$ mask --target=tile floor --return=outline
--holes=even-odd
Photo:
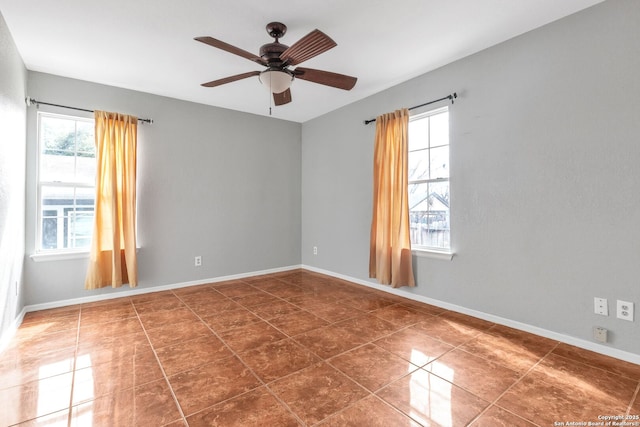
[[[27,426],[385,426],[557,426],[574,422],[599,422],[599,416],[638,416],[640,412],[640,366],[585,351],[558,342],[307,271],[295,271],[28,313],[11,344],[0,356],[0,426],[19,424]]]

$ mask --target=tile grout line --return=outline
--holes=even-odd
[[[533,424],[537,426],[538,424],[531,420],[525,418],[518,414],[516,414],[498,405],[497,402],[506,394],[520,382],[555,350],[559,344],[559,342],[555,342],[557,343],[543,356],[535,363],[523,374],[512,384],[508,387],[497,397],[493,401],[489,402],[489,405],[468,424],[470,424],[474,422],[487,412],[492,406],[496,406]]]
[[[428,364],[436,360],[437,358],[421,366],[413,364],[411,361],[406,361],[416,368],[411,371],[381,386],[375,391],[370,390],[355,379],[331,363],[330,359],[334,359],[349,352],[362,348],[370,344],[404,361],[407,360],[392,352],[377,345],[373,342],[407,329],[420,322],[416,322],[403,326],[399,329],[371,340],[340,353],[324,359],[312,351],[316,355],[321,358],[322,362],[326,363],[363,389],[368,392],[368,395],[332,414],[317,422],[314,426],[317,426],[328,419],[349,409],[368,397],[373,396],[380,401],[404,417],[413,420],[409,415],[377,396],[376,392],[424,367]],[[379,309],[364,312],[370,314],[377,318],[395,325],[397,324],[376,316],[373,313]],[[329,325],[334,325],[351,319],[345,319]],[[456,348],[455,347],[440,355],[438,358]],[[287,375],[288,376],[294,373]]]
[[[640,415],[640,414],[631,414],[631,411],[633,408],[634,403],[636,399],[640,399],[640,383],[639,381],[634,394],[635,395],[633,395],[629,404],[625,415],[627,416],[632,415]]]
[[[346,411],[352,407],[356,405],[362,401],[372,396],[377,397],[374,393],[371,392],[365,388],[368,393],[367,395],[363,397],[341,409],[312,424],[308,427],[315,427],[320,425],[324,422],[333,417]],[[406,413],[401,415],[406,416]]]
[[[234,349],[212,328],[204,321],[200,315],[193,310],[180,296],[172,292],[176,298],[186,306],[200,322],[206,326],[216,338],[220,340],[232,355],[228,357],[236,357],[262,385],[268,390],[270,394],[275,395],[263,380],[251,369]],[[223,400],[193,413],[188,415],[191,416],[205,411],[208,409],[220,404],[244,395],[260,388],[260,386]],[[236,302],[236,303],[244,308],[243,306],[217,290],[212,286],[208,287],[218,293],[230,301]],[[300,420],[294,412],[290,410],[289,406],[285,404],[285,408],[290,411],[293,416],[298,420]],[[281,399],[275,398],[280,402]],[[185,416],[185,422],[187,422]],[[191,369],[196,369],[196,367]]]
[[[624,373],[612,371],[592,364],[587,363],[584,361],[578,360],[574,360],[561,354],[554,353],[554,356],[558,357],[565,360],[569,361],[572,363],[583,365],[592,369],[595,369],[602,372],[607,374],[610,376],[614,376],[629,380],[636,382],[640,382],[637,378],[631,377]]]
[[[233,348],[214,330],[178,295],[172,292],[176,298],[182,302],[198,319],[201,323],[207,327],[215,337],[219,339],[232,354],[230,357],[236,357],[251,373],[279,403],[283,404],[285,409],[291,413],[293,417],[304,425],[301,419],[290,409],[288,405],[284,404],[257,374],[245,362]],[[260,386],[257,387],[239,394],[220,401],[214,404],[188,415],[191,416],[203,412],[212,407],[249,393],[258,389]],[[209,286],[209,287],[232,302],[233,300],[215,289],[213,286]],[[189,425],[185,415],[184,420],[187,425]],[[174,398],[177,400],[174,393]],[[242,307],[246,309],[243,305]],[[159,360],[157,361],[161,364]]]
[[[529,370],[519,378],[512,384],[492,402],[480,397],[480,396],[464,387],[457,385],[433,372],[426,371],[445,381],[449,382],[453,385],[489,403],[485,408],[466,424],[470,425],[485,414],[505,393],[519,382],[530,371]],[[494,324],[487,329],[479,332],[465,341],[455,346],[420,368],[422,369],[446,355],[456,350],[459,350],[486,361],[492,361],[484,357],[475,355],[466,351],[462,347],[493,328],[496,324]],[[503,367],[513,371],[514,370],[499,363],[494,361],[493,362]],[[533,369],[546,355],[545,355],[529,369]]]
[[[254,376],[261,382],[270,395],[274,397],[278,403],[279,403],[303,426],[309,425],[301,419],[286,402],[285,402],[273,391],[269,385],[284,378],[288,377],[309,367],[314,365],[315,363],[306,367],[290,373],[280,378],[267,382],[263,381],[257,373],[247,365],[240,355],[235,352],[221,337],[219,337],[231,350],[235,356],[239,359],[244,366],[251,371]],[[294,340],[292,336],[281,330],[269,322],[268,320],[239,303],[243,308],[249,311],[267,324],[283,334],[288,339],[292,340],[297,345],[305,349],[307,349],[295,340]],[[244,282],[252,287],[275,297],[282,301],[293,305],[303,310],[304,309],[276,295],[272,294],[257,287],[248,282]],[[300,287],[295,284],[287,282],[277,279],[286,285]],[[229,400],[238,397],[239,395],[226,399]],[[308,349],[306,350],[308,351],[316,356],[313,352]],[[249,393],[249,391],[243,394]],[[321,358],[322,361],[325,361]]]
[[[274,397],[276,401],[282,405],[302,426],[307,426],[307,423],[306,423],[294,412],[292,408],[277,395],[271,388],[268,384],[264,385],[269,394]],[[275,382],[275,380],[271,382]],[[300,371],[295,371],[298,372]]]
[[[250,312],[272,327],[280,332],[288,339],[293,341],[297,345],[308,351],[321,360],[317,362],[281,377],[268,382],[264,382],[244,361],[236,352],[232,350],[234,354],[263,384],[270,394],[292,414],[302,425],[307,426],[308,424],[303,421],[289,406],[286,402],[282,401],[277,394],[273,391],[269,385],[288,377],[292,376],[301,371],[319,363],[324,363],[336,370],[349,380],[368,392],[368,395],[360,399],[337,412],[331,414],[314,424],[314,426],[352,406],[364,399],[374,394],[355,380],[331,364],[328,360],[330,358],[324,358],[305,346],[295,339],[295,335],[291,335],[274,325],[267,319],[251,310],[252,309],[239,303],[242,307]],[[254,288],[262,292],[264,292],[298,308],[302,311],[306,312],[316,317],[313,313],[305,308],[269,292],[251,284],[253,283],[245,282]],[[338,323],[352,319],[353,318],[343,319],[335,322],[331,322],[327,325],[320,327],[311,329],[308,331],[302,332],[298,335],[317,329],[324,327],[332,326]],[[367,342],[330,357],[333,358],[366,345],[374,341],[367,341]],[[292,286],[305,290],[299,285],[281,280],[277,279],[287,285]],[[251,391],[246,392],[230,398],[225,401],[229,400],[250,392]],[[378,338],[379,339],[396,332],[396,331]],[[363,312],[362,315],[368,314],[371,312]],[[282,316],[276,316],[273,318],[277,318]],[[217,404],[224,402],[224,401],[215,403]],[[223,341],[222,338],[218,337]],[[206,408],[202,410],[203,412]],[[357,317],[358,315],[353,316]]]
[[[142,328],[146,338],[157,362],[160,368],[165,382],[168,386],[175,404],[182,418],[182,421],[188,426],[187,420],[185,415],[175,393],[166,373],[166,372],[150,339],[146,328],[140,317],[140,314],[133,300],[130,301],[136,314],[136,317]],[[135,375],[134,378],[134,384],[133,388],[135,394]],[[135,417],[135,410],[134,415]],[[135,425],[135,419],[134,422]]]
[[[377,346],[374,342],[416,325],[421,322],[420,321],[403,325],[398,329],[392,332],[385,334],[337,354],[324,358],[298,341],[295,337],[290,335],[273,325],[266,319],[255,313],[253,313],[263,320],[286,335],[288,338],[293,340],[296,344],[301,346],[309,351],[320,359],[321,363],[325,363],[335,369],[351,381],[368,392],[368,395],[332,414],[319,421],[313,425],[318,425],[329,418],[344,411],[370,396],[374,396],[403,416],[413,420],[410,416],[406,414],[399,409],[377,396],[376,394],[365,387],[353,378],[332,364],[328,359],[333,359],[347,353],[371,344],[395,356],[395,354],[381,347]],[[333,322],[331,322],[323,327],[335,326],[336,324],[345,322],[359,316],[371,315],[383,321],[388,322],[397,327],[398,324],[377,316],[375,312],[384,308],[401,305],[401,300],[384,307],[372,310],[366,310],[359,314],[354,315],[354,317]],[[409,360],[408,362],[417,368],[411,372],[421,369],[448,353],[474,339],[483,332],[479,331],[467,340],[457,346],[454,346],[434,359],[421,366],[413,364]],[[312,312],[303,307],[289,301],[283,299],[284,301],[293,305],[315,316]],[[290,373],[267,384],[271,384],[284,378],[291,376],[300,371],[307,368]],[[437,314],[419,311],[422,313],[435,317],[434,318],[448,312],[445,310]],[[405,377],[406,375],[402,376],[384,385],[378,389],[379,390],[400,379]],[[429,335],[425,333],[425,335],[437,341],[450,345],[452,345]],[[313,330],[323,328],[319,327],[301,333],[296,335],[300,335]],[[248,310],[251,311],[249,307],[244,307]],[[406,360],[399,356],[399,359]],[[301,287],[298,285],[294,284],[294,286]],[[284,283],[290,285],[293,283]],[[269,292],[259,289],[264,292]],[[411,374],[410,371],[407,375]]]
[[[72,367],[71,390],[69,401],[68,413],[67,422],[67,426],[70,427],[71,426],[73,410],[73,401],[75,385],[75,381],[77,362],[78,353],[79,347],[79,340],[81,327],[82,313],[82,306],[80,305],[78,313],[78,317],[76,335],[76,343],[74,353],[74,358]]]
[[[369,393],[362,398],[342,409],[326,417],[318,422],[314,426],[319,424],[336,415],[341,413],[354,406],[363,400],[371,396],[373,396],[384,403],[403,416],[413,420],[409,415],[404,413],[400,409],[385,401],[376,394],[379,391],[393,383],[409,375],[422,368],[414,364],[411,365],[417,368],[383,385],[374,391],[370,390],[355,379],[334,365],[327,359],[323,361]],[[369,341],[369,342],[331,357],[330,359],[334,359],[346,353],[356,349],[361,348],[369,344],[371,344],[403,360],[406,360],[387,350],[380,347],[374,344],[373,341]]]
[[[613,375],[622,378],[636,382],[637,384],[635,391],[631,398],[630,402],[627,406],[626,414],[629,415],[636,397],[640,396],[640,380],[632,378],[623,373],[611,371],[601,367],[594,365],[589,364],[583,361],[577,360],[573,360],[560,354],[554,354],[555,356],[568,361],[572,363],[577,364],[583,365],[591,369],[595,369],[602,372],[607,374],[609,376]],[[550,354],[560,345],[559,341]],[[544,357],[546,358],[549,354]]]

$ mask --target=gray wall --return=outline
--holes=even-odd
[[[13,325],[24,305],[22,296],[25,220],[25,126],[26,116],[25,95],[27,72],[2,16],[0,14],[0,311],[0,350],[2,346],[2,338]]]
[[[154,125],[139,125],[138,185],[139,289],[190,282],[296,265],[300,265],[301,179],[301,124],[237,112],[35,72],[28,72],[28,95],[44,102],[121,112],[155,119]],[[26,305],[127,291],[128,287],[87,291],[83,290],[87,259],[36,262],[28,257],[25,265]],[[36,217],[36,107],[28,109],[27,215],[26,250],[28,256],[34,252]],[[40,106],[41,110],[77,114],[72,111]],[[203,266],[194,268],[195,255],[202,256]]]
[[[371,214],[373,125],[364,126],[361,121],[401,107],[409,107],[457,91],[461,97],[450,109],[451,149],[452,261],[414,257],[417,288],[402,291],[590,342],[594,324],[610,329],[610,348],[640,354],[640,188],[640,3],[636,0],[611,0],[456,62],[344,108],[303,124],[302,135],[302,264],[368,282],[368,255]],[[634,323],[615,318],[615,299],[636,302],[636,319]],[[609,318],[593,314],[593,297],[609,298]],[[318,255],[313,255],[312,246],[318,246]]]

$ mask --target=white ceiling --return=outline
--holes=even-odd
[[[293,103],[273,108],[273,117],[299,122],[303,122],[363,98],[446,64],[598,3],[603,0],[270,0],[266,1],[244,0],[134,0],[89,1],[85,0],[0,0],[0,10],[28,69],[268,116],[270,97],[254,77],[214,88],[200,87],[201,83],[235,74],[262,69],[258,64],[192,40],[197,36],[211,36],[256,54],[261,45],[273,41],[265,31],[265,25],[273,20],[285,23],[289,29],[281,42],[289,46],[316,27],[337,41],[338,46],[306,62],[302,66],[341,73],[358,77],[356,87],[349,92],[300,80],[295,80],[292,86]]]

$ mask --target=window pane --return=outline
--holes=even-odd
[[[429,150],[424,150],[415,151],[409,153],[409,178],[408,176],[409,181],[413,181],[423,179],[429,179]]]
[[[449,146],[445,145],[437,148],[433,148],[430,150],[430,179],[449,178]]]
[[[95,178],[95,149],[93,123],[64,118],[43,116],[41,120],[41,146],[40,169],[40,180],[47,182],[74,182],[93,183]]]
[[[429,144],[429,124],[428,120],[420,119],[415,120],[409,120],[409,151],[419,150],[421,149],[428,148]]]
[[[74,206],[74,187],[46,186],[42,186],[41,193],[42,209],[56,210],[59,217],[60,213],[59,206]]]
[[[92,233],[94,210],[94,188],[89,188],[66,186],[41,186],[42,227],[42,249],[57,249],[89,247]]]
[[[428,197],[429,185],[428,183],[421,183],[419,184],[409,184],[408,188],[409,196],[409,207],[410,213],[419,212],[427,209],[427,205],[425,203]]]
[[[44,154],[67,155],[74,155],[75,151],[75,120],[63,118],[43,116],[41,119],[41,146]]]
[[[42,249],[54,249],[58,247],[57,239],[58,235],[57,228],[58,220],[57,215],[57,211],[53,210],[43,210],[42,227]]]
[[[78,187],[76,190],[76,204],[79,209],[83,209],[90,208],[91,211],[93,211],[95,199],[95,188],[89,188]]]
[[[449,133],[448,112],[444,112],[431,116],[430,117],[430,146],[433,147],[449,144]]]
[[[77,151],[77,156],[82,157],[86,157],[95,158],[95,148],[94,127],[94,123],[85,121],[77,121],[76,141]]]
[[[48,182],[61,182],[74,180],[74,165],[75,157],[69,156],[47,154],[43,154],[40,159],[40,180]]]
[[[67,237],[68,247],[71,248],[86,248],[90,246],[93,229],[93,220],[94,216],[93,212],[93,208],[86,210],[77,210],[69,212],[69,224]]]
[[[409,186],[410,217],[411,227],[411,239],[412,245],[424,246],[445,249],[450,247],[449,206],[449,184],[446,180],[445,182],[431,183],[413,184]]]
[[[80,183],[84,183],[93,185],[95,184],[96,168],[96,162],[94,157],[76,157],[76,168],[74,181]]]

